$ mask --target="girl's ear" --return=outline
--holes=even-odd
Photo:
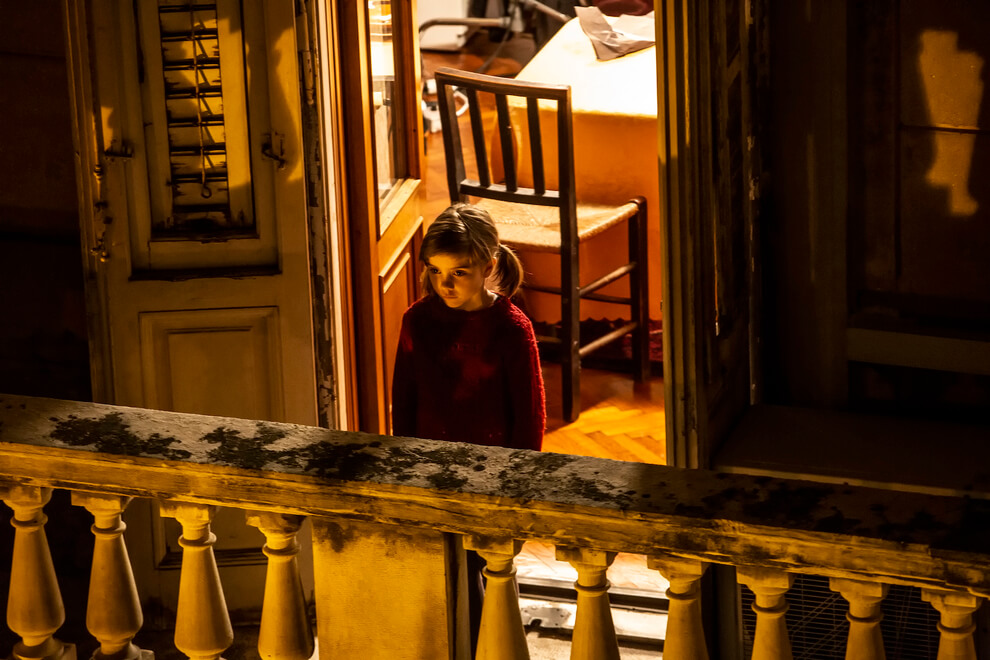
[[[491,276],[495,268],[497,262],[497,258],[492,258],[485,268],[484,272],[484,276],[486,279]]]

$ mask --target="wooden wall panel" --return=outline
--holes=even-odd
[[[389,323],[384,324],[382,337],[385,369],[382,380],[385,385],[385,397],[389,411],[391,403],[391,389],[396,350],[400,332],[402,315],[415,299],[419,268],[411,244],[401,255],[393,267],[381,280],[382,318],[391,319]],[[389,414],[388,427],[391,433],[391,420]]]
[[[862,3],[849,17],[849,92],[849,137],[855,157],[849,159],[849,203],[851,220],[848,224],[850,255],[849,276],[854,290],[880,291],[893,290],[896,282],[897,187],[895,178],[897,155],[896,35],[897,27],[894,0],[879,0],[869,3]]]
[[[898,293],[930,297],[968,300],[990,303],[990,168],[990,136],[941,130],[903,131],[901,138],[900,254],[901,274],[898,285]]]
[[[851,301],[847,346],[850,404],[880,410],[900,407],[915,414],[947,415],[954,418],[986,408],[990,391],[985,347],[990,339],[990,157],[990,110],[986,81],[990,57],[990,5],[959,0],[880,0],[850,5],[850,148],[849,265]]]
[[[890,0],[859,5],[850,20],[851,67],[850,122],[851,143],[850,272],[854,293],[852,314],[882,307],[897,313],[940,315],[949,301],[967,300],[984,303],[990,300],[990,266],[985,256],[990,248],[990,209],[990,191],[990,143],[985,134],[990,118],[985,81],[990,55],[990,43],[983,36],[990,21],[990,5],[953,0],[945,2],[902,2]]]
[[[986,72],[990,65],[990,44],[985,37],[990,18],[990,5],[958,1],[900,4],[899,56],[901,147],[899,155],[900,213],[900,279],[897,292],[914,295],[990,302],[990,219],[990,139],[980,131],[990,127],[990,104],[986,100]]]
[[[898,2],[899,19],[898,30],[900,81],[900,119],[908,126],[926,125],[965,128],[987,127],[990,110],[985,99],[987,92],[985,83],[990,65],[990,42],[986,37],[990,14],[990,4],[965,0],[930,0],[926,2]]]

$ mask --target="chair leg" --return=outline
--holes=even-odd
[[[635,381],[642,382],[650,378],[650,360],[649,349],[650,337],[649,314],[649,292],[647,236],[647,203],[645,198],[639,197],[633,200],[639,207],[637,212],[629,221],[628,231],[629,247],[629,261],[636,261],[636,268],[630,275],[630,284],[631,316],[636,325],[632,335],[632,364]]]
[[[562,341],[561,345],[562,391],[563,400],[562,415],[565,422],[574,422],[580,414],[580,317],[580,307],[577,246],[573,247],[573,254],[569,254],[567,249],[562,250],[561,259],[561,309]]]

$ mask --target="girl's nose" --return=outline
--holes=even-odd
[[[446,288],[453,288],[453,279],[452,275],[441,276],[441,285]]]

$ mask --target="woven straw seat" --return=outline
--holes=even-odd
[[[561,296],[561,328],[558,337],[538,337],[542,344],[554,343],[559,349],[562,371],[562,417],[569,422],[576,419],[580,411],[580,368],[582,356],[628,334],[632,335],[632,372],[637,380],[644,380],[649,376],[646,201],[642,196],[616,205],[579,203],[575,193],[570,87],[563,85],[547,85],[441,68],[435,74],[443,135],[448,186],[451,202],[472,202],[488,211],[497,225],[502,242],[522,253],[546,252],[560,254],[560,287],[541,286],[524,283],[522,287]],[[621,224],[628,228],[628,261],[591,282],[581,283],[579,271],[578,244]],[[580,336],[580,299],[593,300],[627,306],[630,321],[606,335],[583,343]],[[497,139],[502,154],[514,154],[515,158],[503,158],[504,180],[494,181],[489,163],[487,140],[478,102],[478,93],[494,94],[497,117]],[[477,179],[467,177],[454,89],[466,96]],[[544,130],[555,135],[557,144],[555,169],[557,189],[548,189],[542,137]],[[517,142],[507,99],[517,97],[525,102],[525,132],[529,139]],[[628,276],[629,297],[623,297],[597,293],[598,289]],[[516,162],[531,165],[532,181],[519,182]],[[541,127],[541,116],[550,116],[547,127]]]
[[[556,207],[552,207],[508,202],[492,199],[481,199],[476,204],[489,212],[497,225],[501,241],[514,249],[527,251],[561,253],[560,213]],[[627,220],[640,211],[637,204],[629,203],[619,206],[578,203],[576,207],[578,242],[585,241]]]

